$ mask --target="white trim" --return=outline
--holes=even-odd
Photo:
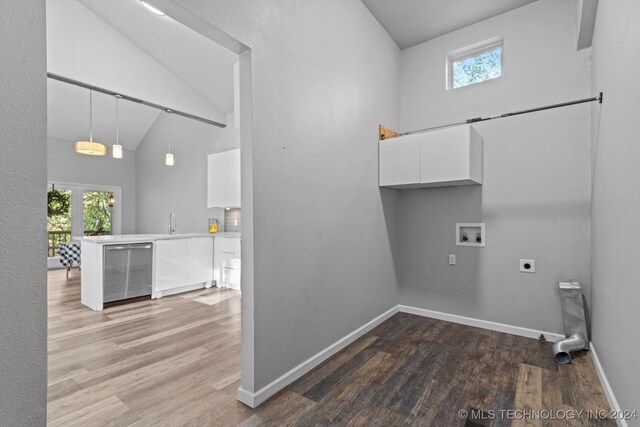
[[[240,387],[237,392],[237,400],[253,409],[281,390],[301,377],[312,369],[316,367],[329,358],[398,312],[399,306],[395,306],[342,338],[336,342],[300,364],[272,382],[259,390],[254,394]]]
[[[180,293],[211,287],[211,282],[201,282],[199,283],[182,286],[175,288],[163,290],[155,290],[151,298],[156,299]]]
[[[520,336],[531,338],[538,338],[542,333],[548,342],[555,342],[566,337],[560,334],[542,331],[516,326],[478,319],[452,314],[414,307],[399,304],[398,308],[400,312],[422,316],[480,328]]]
[[[595,368],[609,404],[612,410],[613,411],[618,414],[622,413],[621,409],[614,394],[610,384],[607,379],[606,375],[597,355],[596,351],[592,342],[590,342],[589,346],[592,356],[593,361]],[[616,419],[617,426],[626,427],[628,426],[626,420]]]
[[[251,408],[255,408],[258,406],[255,402],[255,394],[249,392],[241,387],[239,387],[237,391],[236,399],[240,402]]]

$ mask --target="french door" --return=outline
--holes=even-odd
[[[120,209],[121,191],[120,187],[114,187],[85,184],[74,184],[58,182],[49,182],[48,189],[48,255],[50,267],[57,267],[58,253],[60,244],[71,241],[72,237],[120,234]]]

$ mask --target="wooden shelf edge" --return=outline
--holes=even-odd
[[[399,134],[397,132],[392,129],[381,124],[379,126],[379,140],[383,140],[395,137]]]

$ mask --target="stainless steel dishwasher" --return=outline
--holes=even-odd
[[[104,245],[103,252],[104,261],[103,296],[104,303],[151,295],[152,285],[152,243],[135,243],[137,244]]]

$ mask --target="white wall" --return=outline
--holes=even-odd
[[[0,1],[0,56],[1,60],[0,89],[1,96],[0,109],[0,250],[0,424],[10,426],[41,426],[46,424],[47,348],[46,237],[46,95],[45,6],[44,1],[10,1]]]
[[[253,189],[254,287],[254,379],[244,369],[242,385],[249,392],[258,390],[326,347],[397,304],[397,283],[388,228],[385,221],[385,210],[394,204],[396,196],[377,188],[377,125],[382,122],[397,126],[399,105],[399,50],[362,3],[356,0],[308,1],[301,2],[184,0],[177,3],[250,47],[251,51],[253,182],[242,184]],[[248,223],[243,216],[243,233]]]
[[[150,129],[136,151],[136,225],[138,233],[167,233],[169,225],[169,213],[176,213],[177,233],[208,232],[208,218],[215,217],[224,222],[224,210],[207,208],[207,155],[240,147],[239,131],[233,128],[233,113],[227,116],[227,127],[223,129],[178,116],[171,116],[172,150],[175,157],[175,165],[171,167],[165,165],[165,155],[169,147],[169,117],[165,114],[161,114]]]
[[[640,230],[636,225],[640,220],[640,201],[638,186],[640,179],[640,120],[640,83],[634,75],[640,68],[640,2],[603,0],[599,2],[592,48],[592,92],[604,91],[604,103],[593,107],[593,140],[596,147],[592,221],[593,279],[593,308],[592,339],[605,372],[622,409],[632,410],[640,409],[640,341],[638,337],[640,289],[637,282],[640,275]],[[640,425],[640,421],[630,421],[629,425]]]
[[[136,151],[124,150],[123,159],[115,159],[109,154],[103,157],[88,156],[75,153],[74,148],[74,142],[52,138],[47,139],[47,181],[112,186],[121,187],[121,234],[132,234],[136,232],[135,224],[136,220],[135,212],[136,206],[135,162]]]
[[[589,106],[581,105],[481,123],[473,125],[484,139],[484,182],[482,186],[402,191],[400,198],[400,241],[401,303],[418,307],[551,332],[562,333],[562,317],[556,282],[573,277],[583,283],[588,298],[590,285],[589,150]],[[576,10],[574,2],[542,0],[405,50],[402,54],[401,132],[582,98],[590,96],[588,50],[576,52]],[[445,57],[448,52],[496,36],[504,37],[504,74],[501,78],[449,91],[445,91]],[[454,241],[455,222],[486,222],[486,248],[456,247]],[[518,272],[520,258],[536,259],[536,274],[526,274]],[[448,266],[448,254],[457,254],[457,266]]]

